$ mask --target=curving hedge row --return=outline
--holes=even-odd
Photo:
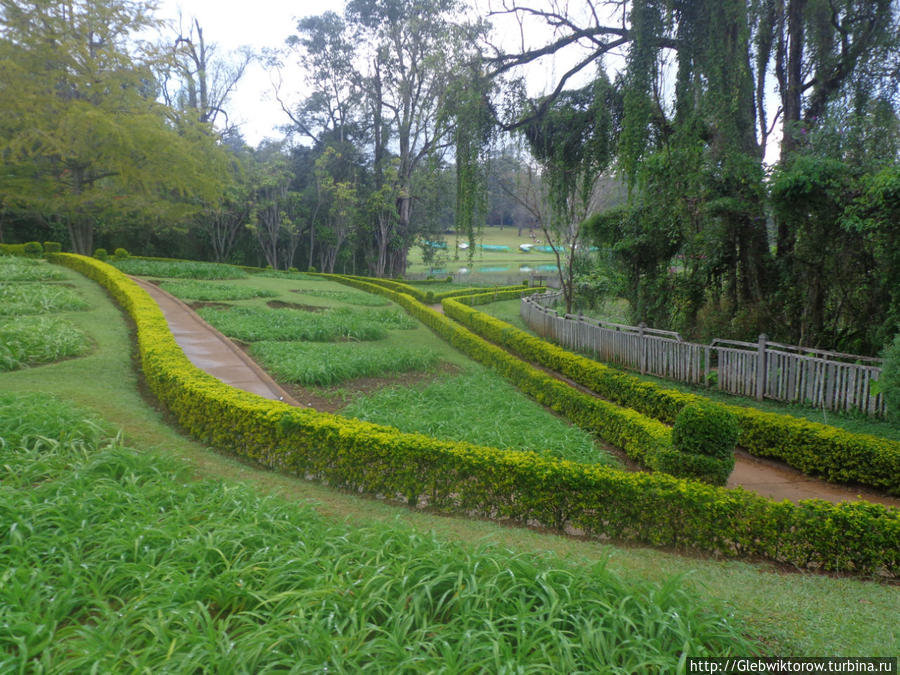
[[[821,477],[829,481],[867,485],[895,495],[900,494],[900,443],[868,435],[851,433],[837,428],[782,414],[713,402],[702,396],[664,388],[565,349],[529,334],[499,319],[473,309],[472,305],[482,304],[482,294],[468,298],[447,299],[443,304],[445,313],[487,339],[510,350],[523,358],[563,374],[607,399],[667,423],[673,423],[679,412],[690,403],[707,402],[727,410],[737,418],[740,429],[739,444],[753,455],[779,459],[807,474]]]
[[[318,275],[333,278],[337,280],[348,279],[379,286],[400,293],[409,295],[420,302],[428,304],[436,304],[447,298],[462,296],[470,296],[482,290],[476,287],[462,288],[436,293],[429,291],[424,291],[411,285],[389,279],[348,275],[326,274],[322,273]],[[545,292],[545,288],[528,288],[521,285],[502,287],[494,287],[493,292],[507,291],[521,295],[540,291]],[[508,297],[516,297],[514,294]]]
[[[142,367],[149,387],[186,429],[204,442],[254,460],[269,467],[328,482],[335,486],[390,498],[403,497],[413,506],[426,499],[429,508],[546,526],[578,528],[587,535],[704,552],[730,557],[760,557],[808,568],[855,573],[900,576],[900,511],[873,504],[777,503],[741,490],[725,490],[660,474],[629,473],[605,467],[539,457],[534,453],[499,450],[434,439],[271,401],[227,386],[191,365],[176,343],[158,306],[139,287],[112,266],[83,256],[55,254],[53,259],[85,274],[107,288],[134,320]],[[412,308],[416,314],[431,312],[413,300],[380,287],[368,286]]]

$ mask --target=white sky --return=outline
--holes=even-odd
[[[217,43],[220,55],[246,45],[259,52],[262,48],[282,48],[286,38],[294,32],[296,18],[323,13],[329,10],[342,14],[343,0],[207,0],[159,0],[158,18],[177,22],[180,9],[186,25],[194,17],[198,18],[207,43]],[[265,137],[280,138],[281,134],[274,128],[289,121],[272,95],[272,86],[269,75],[260,63],[254,63],[250,67],[226,107],[233,121],[238,124],[246,142],[254,147]]]
[[[217,43],[220,55],[246,45],[257,51],[267,48],[284,48],[286,38],[295,32],[296,19],[311,15],[319,15],[327,11],[343,12],[344,0],[202,0],[159,0],[158,18],[177,23],[180,11],[186,29],[193,16],[199,20],[207,43]],[[260,63],[254,63],[250,67],[226,107],[233,122],[238,124],[246,143],[255,146],[266,137],[282,138],[276,127],[290,122],[273,96],[273,87],[269,73]],[[533,95],[544,93],[549,83],[570,67],[562,59],[571,56],[547,58],[540,66],[529,69],[529,92]],[[286,64],[285,79],[295,78],[296,82],[286,81],[282,93],[290,100],[299,101],[303,75],[295,65]],[[499,38],[505,45],[517,46],[517,27],[509,21]],[[547,31],[543,25],[535,24],[528,28],[528,38]],[[470,0],[480,14],[486,13],[487,0]]]

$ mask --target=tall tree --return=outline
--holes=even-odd
[[[94,231],[108,219],[130,213],[154,213],[174,220],[220,198],[223,185],[219,177],[225,157],[205,130],[157,102],[153,73],[157,56],[131,38],[135,31],[153,26],[150,2],[67,0],[1,0],[0,5],[0,88],[7,93],[0,98],[0,152],[3,157],[0,190],[3,200],[66,225],[73,250],[82,253],[92,252]]]

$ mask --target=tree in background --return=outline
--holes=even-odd
[[[222,197],[225,156],[203,127],[156,102],[154,68],[161,57],[131,37],[137,31],[155,25],[150,14],[153,5],[143,2],[23,2],[0,1],[0,88],[6,92],[0,99],[0,151],[3,157],[0,190],[4,203],[65,225],[74,251],[92,253],[94,232],[111,220],[146,220],[145,213],[177,221]]]

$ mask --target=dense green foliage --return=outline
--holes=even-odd
[[[43,262],[25,258],[9,256],[0,256],[0,282],[27,281],[52,281],[59,280],[64,277],[60,271]]]
[[[188,280],[177,282],[167,281],[160,284],[162,289],[181,299],[205,301],[215,301],[238,300],[259,297],[271,297],[276,295],[274,292],[253,287]]]
[[[804,472],[836,482],[861,483],[896,494],[900,491],[900,443],[863,434],[855,434],[840,429],[790,416],[731,405],[718,404],[737,418],[740,429],[739,444],[751,454],[779,459]],[[704,397],[656,385],[539,339],[505,322],[467,307],[463,302],[478,303],[479,299],[491,296],[476,296],[472,299],[450,299],[444,302],[445,313],[480,335],[524,358],[560,373],[611,401],[637,410],[648,416],[671,424],[686,405],[705,401]]]
[[[359,669],[377,662],[379,673],[412,668],[437,672],[471,669],[499,671],[512,665],[524,668],[672,669],[683,653],[719,655],[761,650],[743,636],[745,626],[704,607],[674,581],[663,585],[626,582],[599,566],[589,570],[486,546],[470,550],[397,525],[351,528],[330,524],[310,509],[255,495],[250,489],[225,482],[187,480],[182,467],[169,460],[119,447],[98,423],[70,405],[45,396],[0,396],[0,468],[0,511],[9,525],[0,559],[7,574],[0,590],[0,621],[17,629],[0,637],[0,668],[7,670],[173,670]]]
[[[532,451],[542,455],[586,463],[615,464],[614,458],[596,447],[589,435],[563,422],[546,411],[527,406],[510,385],[497,375],[488,371],[481,370],[472,373],[442,378],[434,382],[414,387],[389,387],[354,400],[340,411],[340,415],[394,427],[404,432],[419,433],[443,440],[462,440],[481,445],[504,449]]]
[[[213,280],[247,278],[248,274],[238,267],[230,265],[184,261],[146,260],[134,258],[112,261],[115,266],[126,274],[151,277],[178,278],[201,280]]]
[[[252,343],[250,353],[263,367],[280,381],[304,385],[333,385],[363,377],[391,376],[401,373],[432,370],[438,364],[439,356],[434,352],[417,348],[404,348],[373,342],[351,342],[328,344],[296,342],[261,341]]]
[[[13,316],[15,317],[0,317],[0,371],[7,371],[57,361],[64,358],[81,355],[89,349],[90,344],[84,333],[66,320],[53,317]]]
[[[288,341],[310,341],[329,342],[344,339],[369,341],[384,338],[388,329],[414,329],[416,324],[405,315],[395,310],[368,311],[340,308],[317,312],[292,309],[274,309],[251,307],[236,307],[228,309],[205,307],[199,310],[200,315],[225,334],[243,341],[254,342],[267,340]]]
[[[722,407],[707,403],[692,403],[684,407],[677,415],[673,425],[673,447],[681,452],[706,455],[714,458],[727,459],[733,456],[734,450],[739,434],[738,422],[731,413]]]
[[[0,282],[0,316],[11,316],[37,314],[53,312],[81,310],[86,309],[87,305],[77,292],[63,286],[41,284]]]

